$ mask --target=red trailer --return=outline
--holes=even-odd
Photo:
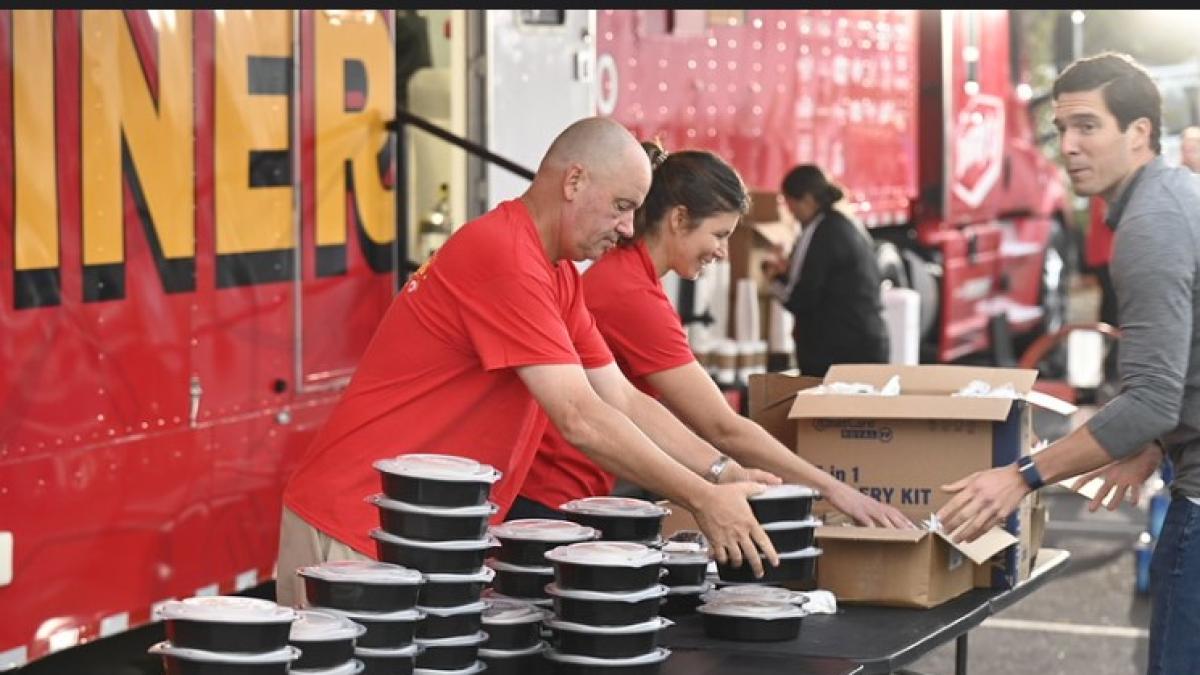
[[[333,404],[394,292],[395,213],[393,143],[383,125],[394,117],[394,48],[390,13],[327,11],[6,11],[0,12],[0,185],[0,307],[0,669],[148,622],[154,604],[173,597],[235,592],[274,578],[282,481]]]
[[[1062,323],[1065,294],[1067,199],[1059,172],[1036,147],[1025,63],[1009,11],[996,10],[600,10],[597,28],[598,109],[630,127],[640,139],[660,136],[669,147],[705,147],[730,160],[753,189],[776,192],[785,172],[799,162],[816,163],[847,187],[852,207],[876,236],[887,275],[922,292],[923,324],[930,357],[946,362],[991,348],[990,318],[1004,315],[1013,334],[1054,330]]]

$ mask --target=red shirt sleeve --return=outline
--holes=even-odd
[[[475,349],[485,370],[539,364],[579,364],[580,360],[560,309],[554,288],[537,274],[515,273],[492,279],[460,298],[461,316],[469,338]]]
[[[583,367],[588,369],[601,367],[613,362],[614,358],[600,331],[596,320],[587,307],[578,274],[572,271],[574,289],[570,296],[571,300],[566,313],[566,321],[573,341],[581,360]]]

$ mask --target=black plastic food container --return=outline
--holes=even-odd
[[[660,630],[674,624],[669,619],[657,617],[649,621],[631,625],[602,627],[580,624],[555,619],[545,622],[553,634],[552,642],[554,649],[560,653],[605,658],[625,658],[638,656],[652,652],[658,644],[658,634]]]
[[[409,567],[425,573],[462,574],[477,572],[482,565],[488,550],[495,544],[495,540],[487,537],[476,540],[459,540],[430,542],[401,538],[374,528],[370,534],[375,539],[379,556],[384,561]]]
[[[389,563],[357,560],[330,561],[296,570],[304,579],[306,598],[310,606],[325,607],[349,611],[380,612],[392,612],[413,608],[424,578],[420,572]]]
[[[539,644],[541,633],[541,624],[544,614],[540,609],[528,602],[504,598],[492,597],[487,600],[488,606],[483,612],[481,620],[483,630],[490,636],[484,647],[490,650],[509,652],[529,649]]]
[[[759,642],[792,640],[798,636],[802,619],[807,613],[793,604],[785,602],[757,600],[729,600],[721,602],[700,605],[696,610],[703,615],[705,634],[716,639]]]
[[[164,621],[167,639],[173,647],[223,652],[259,653],[277,650],[287,646],[291,624],[297,617],[296,611],[267,600],[235,596],[199,596],[177,601],[170,601],[156,609],[156,616]]]
[[[541,654],[547,645],[540,641],[523,649],[503,650],[499,649],[483,648],[479,649],[479,657],[487,666],[487,675],[536,675],[546,671],[546,664]]]
[[[544,555],[549,550],[562,545],[592,540],[598,537],[600,533],[595,529],[571,521],[547,519],[515,519],[493,526],[488,530],[500,543],[500,549],[496,556],[499,561],[522,566],[542,567],[548,565]]]
[[[553,600],[554,613],[560,620],[592,626],[607,626],[636,624],[651,620],[658,615],[662,599],[667,593],[667,587],[660,585],[629,593],[607,593],[560,589],[552,583],[547,589]]]
[[[418,604],[427,607],[451,607],[472,603],[478,600],[484,590],[494,579],[494,572],[491,568],[482,566],[469,573],[459,574],[429,573],[425,575],[425,582],[419,591]]]
[[[466,668],[460,669],[444,669],[418,668],[414,671],[414,675],[475,675],[489,669],[487,665],[483,660],[478,660]]]
[[[677,617],[692,613],[702,602],[701,595],[711,589],[711,584],[707,583],[701,585],[691,586],[680,586],[670,587],[664,602],[660,609],[660,614],[669,617]]]
[[[366,628],[343,616],[320,610],[298,610],[299,618],[291,625],[289,643],[300,650],[300,657],[292,665],[292,669],[322,669],[336,667],[353,658],[355,640],[365,633]]]
[[[820,494],[814,489],[805,486],[793,484],[784,484],[768,487],[758,494],[748,498],[751,509],[758,521],[762,524],[784,521],[803,521],[811,515],[813,499]]]
[[[425,454],[410,454],[377,461],[372,465],[380,472],[383,492],[390,499],[417,505],[445,507],[465,507],[483,505],[487,500],[492,486],[502,474],[492,467],[467,458],[449,455]]]
[[[370,648],[358,647],[355,651],[355,658],[365,665],[362,675],[409,675],[413,672],[415,665],[415,659],[422,649],[414,643],[400,648]]]
[[[425,618],[417,624],[416,639],[429,639],[446,638],[474,634],[481,629],[481,615],[487,605],[483,601],[473,603],[456,607],[418,607],[419,610],[425,613]]]
[[[532,598],[547,597],[544,590],[546,585],[554,581],[555,577],[554,567],[548,566],[523,566],[512,564],[497,560],[493,560],[488,563],[496,572],[492,587],[498,592],[509,597]]]
[[[351,612],[326,608],[316,608],[343,617],[366,628],[364,633],[356,639],[355,646],[377,649],[394,649],[409,645],[413,640],[417,624],[425,617],[424,613],[416,609],[403,610],[399,612],[372,613],[364,612]]]
[[[718,575],[722,581],[743,582],[778,583],[793,581],[811,581],[814,577],[815,559],[821,553],[821,549],[811,547],[803,550],[780,553],[780,566],[772,567],[763,557],[764,576],[755,579],[753,569],[745,560],[740,567],[732,567],[727,564],[718,563]]]
[[[448,508],[411,504],[387,498],[384,494],[377,494],[367,498],[368,502],[374,504],[378,510],[381,528],[387,532],[404,538],[426,541],[466,540],[483,538],[487,531],[489,518],[497,511],[496,505],[489,502],[478,506]]]
[[[662,583],[670,587],[679,586],[697,586],[703,584],[706,576],[709,562],[709,556],[707,551],[690,551],[686,552],[664,551],[664,559],[662,565],[667,574],[662,578]]]
[[[561,653],[552,648],[546,650],[543,655],[552,666],[550,672],[556,675],[657,675],[660,671],[662,663],[670,656],[670,650],[659,646],[654,652],[637,657],[618,659],[606,659]]]
[[[556,583],[560,588],[614,592],[639,590],[649,588],[659,582],[663,553],[639,544],[628,542],[599,541],[578,543],[556,548],[547,553],[546,557],[554,567]]]
[[[763,529],[771,540],[776,551],[781,553],[806,549],[813,545],[815,529],[821,525],[821,521],[813,517],[802,521],[778,521],[764,525]]]
[[[361,675],[365,670],[365,664],[357,659],[353,658],[345,662],[334,667],[317,669],[304,669],[304,670],[293,668],[290,672],[295,675]]]
[[[299,656],[299,651],[295,647],[286,646],[282,648],[260,653],[230,653],[189,648],[175,646],[168,642],[161,642],[152,646],[147,652],[162,656],[165,673],[169,675],[286,675],[289,670],[289,664]]]
[[[571,501],[559,507],[571,521],[599,530],[601,539],[607,541],[624,541],[644,543],[654,542],[660,539],[662,520],[671,510],[645,500],[620,497],[590,497]]]
[[[431,639],[420,639],[416,642],[424,649],[417,657],[416,664],[417,668],[443,670],[457,670],[471,667],[477,659],[478,649],[481,644],[487,641],[488,637],[486,633],[480,631],[474,634],[447,638]]]

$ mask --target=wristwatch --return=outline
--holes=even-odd
[[[1020,475],[1029,487],[1031,491],[1037,490],[1045,485],[1044,481],[1033,460],[1032,456],[1027,455],[1019,458],[1016,463],[1017,468]]]
[[[715,484],[719,482],[721,476],[732,459],[726,455],[722,454],[712,463],[707,472],[707,476],[710,481]]]

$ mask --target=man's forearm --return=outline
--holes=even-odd
[[[1087,472],[1110,463],[1114,459],[1099,443],[1086,425],[1082,425],[1069,435],[1051,445],[1034,457],[1034,462],[1044,482],[1049,484]]]

